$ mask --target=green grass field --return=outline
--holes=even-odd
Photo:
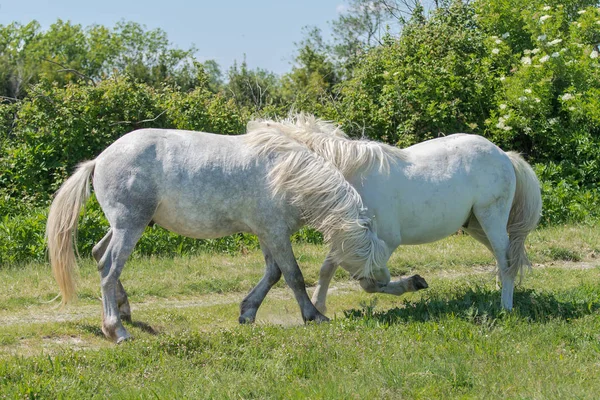
[[[238,256],[215,254],[176,259],[140,258],[129,261],[121,278],[129,294],[134,320],[127,327],[136,339],[118,346],[104,339],[100,330],[99,280],[93,262],[84,259],[80,264],[79,300],[65,309],[58,308],[57,289],[47,265],[33,264],[0,268],[0,398],[219,398],[346,398],[598,398],[600,387],[600,231],[598,226],[542,228],[529,237],[529,247],[534,267],[515,292],[515,310],[509,314],[500,310],[492,257],[483,246],[461,234],[433,244],[399,248],[388,265],[395,276],[420,273],[430,284],[430,289],[398,298],[364,293],[344,272],[338,270],[327,301],[331,323],[302,325],[299,309],[290,291],[282,281],[268,295],[253,326],[237,325],[239,302],[262,275],[263,263],[259,250]],[[308,285],[315,285],[326,249],[320,246],[298,245],[294,248]]]

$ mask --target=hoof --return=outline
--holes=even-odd
[[[117,324],[105,324],[103,323],[102,327],[102,331],[107,338],[117,343],[118,344],[124,341],[131,339],[132,337],[127,330],[123,327],[120,322]]]
[[[325,316],[320,313],[319,313],[314,316],[314,317],[309,319],[305,319],[305,323],[325,323],[330,322],[329,318]]]
[[[254,317],[246,316],[240,316],[239,319],[239,323],[242,324],[250,324],[254,323],[255,319]]]
[[[129,334],[127,334],[127,335],[120,337],[116,340],[116,344],[118,345],[124,342],[133,340],[133,337]]]
[[[412,276],[413,285],[414,285],[416,291],[428,288],[428,285],[424,278],[423,278],[419,275],[416,275]]]

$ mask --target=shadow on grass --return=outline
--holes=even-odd
[[[95,325],[82,323],[77,323],[76,325],[79,330],[86,332],[98,337],[104,337],[104,335],[99,324]],[[125,325],[131,326],[139,329],[146,333],[153,335],[158,335],[159,333],[147,323],[140,321],[123,321]]]
[[[153,335],[158,335],[158,332],[148,324],[144,322],[140,321],[132,321],[127,323],[129,325],[137,328],[141,330],[146,333]]]
[[[387,324],[393,324],[417,321],[422,322],[439,320],[450,315],[478,324],[485,323],[509,314],[500,307],[500,291],[476,287],[461,291],[450,296],[434,293],[415,302],[404,300],[401,306],[385,311],[376,311],[376,303],[362,304],[362,308],[345,311],[345,316],[350,319]],[[521,318],[534,322],[542,323],[557,319],[568,320],[582,317],[593,313],[600,309],[600,287],[584,286],[569,291],[556,293],[540,293],[531,289],[519,290],[515,291],[513,314]]]

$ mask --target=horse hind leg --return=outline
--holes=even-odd
[[[473,212],[484,234],[474,228],[468,233],[475,232],[474,237],[491,249],[496,259],[500,278],[502,285],[501,304],[504,309],[511,310],[513,306],[513,298],[515,279],[515,275],[509,267],[508,253],[509,247],[509,239],[507,231],[508,216],[510,209],[510,204],[501,204],[498,202],[486,207],[474,207]]]
[[[124,321],[131,322],[131,309],[129,303],[127,294],[119,278],[117,282],[117,303],[119,308],[119,312],[121,320]],[[92,255],[98,264],[100,270],[101,269],[100,264],[102,258],[106,251],[112,237],[112,229],[110,229],[106,235],[96,244],[92,250]]]
[[[462,229],[470,235],[473,238],[487,247],[494,255],[494,251],[484,231],[476,217],[472,214],[467,223]]]
[[[123,326],[121,320],[121,310],[118,304],[130,306],[126,300],[122,295],[124,291],[119,281],[119,278],[126,261],[131,254],[135,245],[141,236],[146,225],[146,223],[136,228],[120,229],[112,228],[112,236],[99,263],[99,267],[101,279],[101,285],[103,305],[103,313],[102,332],[109,338],[119,343],[132,337]],[[128,311],[123,307],[124,311]]]
[[[258,308],[273,285],[275,285],[280,279],[282,274],[272,255],[265,244],[260,240],[261,247],[264,257],[266,265],[264,275],[260,281],[243,300],[240,306],[240,312],[239,323],[250,323],[254,322]]]

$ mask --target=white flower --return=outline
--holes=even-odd
[[[508,126],[504,126],[503,129],[506,131],[508,131],[512,130],[512,127]]]
[[[502,42],[502,40],[500,39],[496,39],[495,42],[497,44],[501,44]]]
[[[537,54],[540,50],[539,48],[534,48],[536,49],[531,50],[532,55],[533,54]]]
[[[597,19],[596,24],[600,24],[600,20],[598,20]]]
[[[590,54],[590,58],[594,59],[597,58],[598,58],[599,54],[600,53],[596,50],[593,50]]]
[[[500,104],[499,107],[502,111],[503,110],[507,108],[507,105],[505,104]]]
[[[552,17],[549,15],[542,15],[544,16],[540,17],[539,21],[541,22],[539,23],[543,23],[546,20]]]
[[[538,41],[545,41],[547,38],[548,37],[544,34],[540,35],[537,38]]]
[[[554,124],[558,123],[559,119],[557,118],[550,118],[548,121],[548,122],[550,125],[554,125]]]
[[[560,56],[561,55],[557,52],[553,52],[551,56],[554,58],[556,58]]]
[[[522,57],[521,60],[522,64],[525,65],[531,65],[532,60],[531,59],[530,57]]]
[[[504,39],[508,38],[510,35],[510,33],[508,32],[505,33],[500,36]]]
[[[569,93],[565,93],[561,98],[563,101],[567,101],[573,99],[574,97],[573,95]]]
[[[586,10],[581,10],[577,12],[579,13],[577,14],[581,14],[579,15],[586,13]]]
[[[507,78],[505,76],[501,76],[499,79],[501,80],[499,81],[503,81]]]
[[[541,101],[539,98],[535,98],[535,102],[538,103],[542,102]]]
[[[543,8],[544,11],[548,11],[552,8],[550,6],[546,6],[544,7]]]
[[[551,46],[555,45],[562,42],[562,39],[558,38],[560,39],[556,39],[550,42],[548,42],[548,45]]]
[[[519,101],[523,102],[527,100],[527,97],[525,96],[521,96],[520,98],[519,96]]]
[[[495,54],[499,54],[500,50],[498,48],[494,48],[493,50],[492,48],[492,53]]]
[[[505,120],[506,120],[510,118],[510,116],[511,115],[507,114],[502,117],[504,121]]]
[[[528,94],[532,93],[532,90],[528,88],[529,89],[525,89],[524,92]]]
[[[568,108],[570,111],[575,111],[575,107],[572,106]]]
[[[539,59],[540,63],[543,63],[549,60],[550,57],[547,55],[544,56]]]

